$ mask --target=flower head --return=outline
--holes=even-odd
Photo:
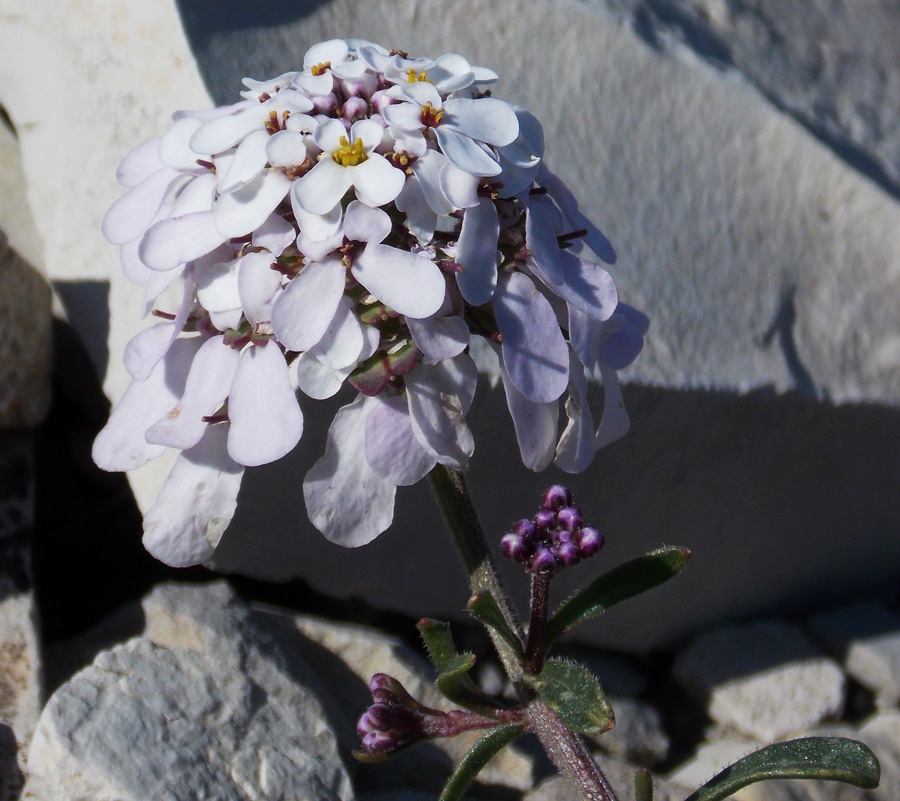
[[[178,112],[168,132],[133,149],[117,172],[127,191],[105,215],[103,234],[120,247],[125,275],[145,288],[144,311],[159,318],[126,346],[125,361],[133,381],[94,444],[94,461],[108,470],[131,470],[173,448],[181,453],[157,501],[145,516],[145,544],[160,560],[179,566],[208,559],[233,515],[243,470],[279,459],[299,444],[303,430],[302,404],[331,397],[346,385],[359,393],[334,416],[324,453],[307,475],[302,488],[311,520],[331,540],[349,546],[363,545],[390,525],[396,487],[416,483],[437,464],[465,470],[476,446],[467,422],[478,378],[477,365],[493,360],[502,379],[524,465],[540,471],[552,461],[571,473],[585,470],[597,449],[628,429],[615,374],[639,353],[648,320],[620,302],[612,277],[586,250],[610,265],[616,256],[603,234],[583,215],[569,189],[543,165],[543,133],[535,117],[494,97],[484,88],[498,76],[454,54],[419,59],[360,40],[330,40],[308,50],[299,69],[262,82],[248,79],[236,104],[201,112]],[[571,560],[570,547],[541,545],[521,533],[535,563]],[[573,546],[585,550],[571,535],[588,530],[561,508],[546,509]],[[604,382],[604,412],[596,428],[591,415],[588,378],[597,376]],[[175,309],[155,309],[161,294],[176,281],[183,287]],[[559,402],[564,395],[568,424],[559,432]]]

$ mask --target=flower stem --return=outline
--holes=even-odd
[[[546,646],[546,637],[549,602],[549,591],[551,575],[542,573],[537,573],[532,576],[531,613],[523,667],[526,673],[533,675],[539,674],[543,668]]]
[[[536,734],[553,763],[577,790],[582,801],[617,801],[614,793],[580,737],[567,729],[559,717],[523,680],[523,668],[514,650],[489,627],[489,631],[508,676],[515,686],[523,705],[530,730]],[[483,532],[463,473],[438,464],[429,475],[431,486],[441,512],[459,553],[473,592],[488,591],[492,594],[509,626],[522,639],[522,629],[505,589],[501,582]]]

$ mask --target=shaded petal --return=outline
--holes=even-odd
[[[190,148],[199,153],[209,155],[221,153],[233,146],[249,134],[258,129],[264,129],[265,111],[261,109],[259,104],[255,104],[234,114],[214,118],[205,122],[194,132],[189,141]]]
[[[406,319],[407,325],[416,344],[425,355],[434,359],[449,359],[459,354],[468,346],[470,334],[468,325],[462,317],[456,316],[442,316],[436,315],[422,320],[411,318]]]
[[[464,470],[468,468],[468,461],[474,451],[474,440],[465,420],[462,404],[446,374],[434,366],[420,365],[404,377],[412,429],[420,445],[440,463],[455,469]]]
[[[437,216],[425,199],[418,177],[415,174],[407,178],[402,191],[395,200],[398,209],[406,215],[406,224],[408,229],[416,238],[420,244],[427,244],[433,239],[437,221]]]
[[[443,371],[460,401],[463,413],[467,414],[473,402],[477,385],[478,369],[474,360],[469,356],[463,354],[451,359],[442,360],[436,367]]]
[[[486,151],[484,147],[478,144],[469,137],[453,129],[440,125],[435,130],[437,140],[442,152],[447,158],[451,162],[460,169],[478,176],[493,176],[499,174],[502,169],[497,160]]]
[[[519,133],[519,121],[512,107],[504,101],[494,98],[453,98],[446,101],[443,106],[444,114],[441,125],[451,127],[476,140],[499,146],[507,145],[515,141]]]
[[[337,370],[323,363],[318,359],[313,351],[308,351],[301,355],[297,361],[297,379],[299,388],[309,397],[318,400],[323,400],[331,397],[337,393],[352,370],[353,366],[341,370]]]
[[[272,269],[274,262],[273,254],[264,251],[247,254],[239,260],[237,285],[240,305],[247,319],[252,323],[270,321],[272,312],[272,306],[282,283],[282,277],[277,271]]]
[[[353,184],[353,173],[355,169],[338,165],[332,158],[325,156],[305,175],[292,184],[292,200],[310,214],[325,215],[333,210]],[[344,128],[338,123],[339,127]]]
[[[537,403],[555,401],[567,388],[569,372],[568,361],[569,353],[555,314],[547,299],[535,288],[531,280],[520,272],[504,275],[498,284],[493,305],[496,321],[503,336],[502,347],[503,362],[511,381],[526,398]]]
[[[267,161],[267,148],[270,138],[269,132],[263,128],[252,132],[241,141],[236,150],[233,158],[219,184],[219,192],[227,193],[246,185],[265,168]]]
[[[300,440],[303,428],[303,416],[292,387],[285,358],[275,343],[270,341],[267,345],[252,345],[242,354],[230,391],[228,409],[230,424],[227,442],[228,454],[237,462],[246,466],[256,466],[276,461],[291,451]]]
[[[159,143],[158,156],[162,163],[179,170],[198,170],[197,160],[203,158],[207,154],[200,153],[192,149],[189,143],[193,133],[201,126],[202,121],[196,117],[190,116],[185,116],[176,121],[162,137]]]
[[[429,258],[381,244],[368,244],[365,249],[354,261],[351,268],[352,275],[373,295],[386,305],[407,317],[422,318],[431,316],[441,307],[446,290],[446,283],[440,270]]]
[[[441,183],[441,171],[444,165],[449,163],[443,155],[434,150],[427,150],[424,155],[412,163],[413,174],[418,180],[422,192],[429,206],[436,215],[447,215],[456,208],[453,203],[444,193]]]
[[[272,253],[273,257],[278,257],[296,239],[296,229],[278,214],[271,214],[260,226],[253,231],[251,242],[255,246],[264,248]]]
[[[211,173],[206,173],[193,178],[181,188],[168,216],[174,217],[193,212],[212,210],[216,191],[216,176]]]
[[[310,262],[303,269],[287,286],[275,302],[272,312],[272,323],[274,331],[280,342],[290,349],[302,352],[316,345],[321,339],[332,320],[343,293],[345,284],[345,269],[339,258],[331,258],[321,262]]]
[[[477,306],[487,303],[493,295],[497,282],[497,246],[500,228],[498,212],[490,199],[482,199],[477,206],[466,210],[464,215],[458,243],[457,261],[463,267],[456,277],[458,286],[465,300],[471,304]]]
[[[336,236],[342,241],[342,220],[343,210],[339,203],[323,214],[313,214],[306,211],[297,201],[296,185],[296,181],[291,192],[292,209],[302,234],[314,241],[321,241],[328,240]]]
[[[207,310],[211,312],[224,312],[241,308],[237,271],[239,260],[207,265],[202,269],[194,270],[197,278],[197,297],[200,304]]]
[[[605,321],[612,315],[618,304],[617,290],[612,276],[600,265],[561,250],[558,263],[562,271],[562,281],[552,281],[535,263],[531,265],[535,273],[551,290],[554,294],[570,303],[597,320]]]
[[[161,455],[165,450],[164,446],[148,443],[143,436],[148,427],[175,405],[183,392],[186,378],[193,358],[201,344],[200,338],[177,339],[153,369],[146,381],[133,380],[120,400],[113,408],[106,426],[100,432],[93,443],[92,459],[103,470],[120,472],[134,469]]]
[[[568,419],[568,423],[557,445],[555,463],[559,468],[568,473],[581,473],[591,464],[595,453],[594,440],[593,421],[588,402],[588,387],[583,365],[575,359],[570,359],[571,371],[569,387],[569,396],[566,401],[565,408]]]
[[[304,135],[298,132],[290,130],[283,130],[277,132],[268,138],[265,149],[266,156],[270,164],[274,166],[289,167],[300,165],[308,155],[306,143]]]
[[[159,157],[159,138],[152,138],[136,146],[124,157],[117,169],[116,176],[118,182],[122,185],[128,187],[136,186],[152,174],[164,166]]]
[[[380,207],[394,200],[399,194],[403,187],[405,180],[405,175],[403,171],[395,167],[382,156],[373,153],[363,162],[356,167],[344,168],[353,171],[352,179],[357,198],[369,206]]]
[[[559,225],[559,212],[550,201],[543,201],[538,197],[531,200],[526,215],[526,245],[531,254],[532,263],[552,285],[563,282],[563,271],[561,263],[561,249],[557,238]]]
[[[223,533],[232,519],[244,469],[229,458],[225,448],[227,425],[208,426],[203,439],[195,446],[179,455],[156,501],[144,517],[143,545],[153,557],[172,567],[186,567],[203,562],[212,555]]]
[[[380,208],[373,208],[358,201],[352,201],[348,206],[344,216],[344,236],[351,241],[379,243],[383,241],[391,231],[392,225],[389,215]]]
[[[331,322],[321,340],[314,348],[317,357],[326,363],[339,370],[355,366],[364,345],[364,340],[361,325],[346,303],[342,301],[338,305]]]
[[[595,435],[594,448],[599,449],[617,440],[626,434],[630,427],[630,421],[624,403],[618,378],[616,371],[600,362],[599,366],[603,382],[604,394],[604,407],[600,422]]]
[[[365,398],[361,396],[351,404],[338,411],[330,427],[325,452],[306,475],[303,488],[308,514],[312,524],[332,542],[345,547],[356,547],[365,545],[389,527],[392,521],[396,488],[372,469],[365,456],[365,435],[368,406]]]
[[[445,159],[440,169],[439,178],[441,190],[454,208],[467,209],[478,205],[480,200],[478,193],[478,177],[457,167],[449,161]]]
[[[165,167],[148,176],[113,203],[106,213],[101,225],[102,234],[110,243],[122,245],[138,238],[149,228],[173,183],[183,175],[173,168]]]
[[[514,425],[523,465],[536,472],[544,470],[554,458],[558,423],[559,407],[558,402],[536,403],[528,399],[518,391],[506,372],[501,367],[501,373],[508,406]]]
[[[240,352],[224,343],[224,337],[220,335],[211,338],[205,342],[195,356],[186,380],[184,392],[177,404],[163,417],[147,430],[146,437],[148,442],[185,450],[199,443],[209,425],[202,418],[212,415],[220,408],[228,395],[240,358]]]
[[[570,343],[578,359],[588,370],[592,370],[599,356],[601,340],[607,332],[611,323],[615,320],[615,315],[608,321],[602,322],[584,313],[568,302],[568,323]]]
[[[269,216],[290,191],[292,182],[283,172],[276,170],[266,170],[244,187],[220,196],[215,205],[215,223],[219,231],[227,238],[244,236],[260,226]]]
[[[192,279],[185,279],[182,300],[174,320],[158,324],[133,337],[125,346],[123,358],[124,364],[131,377],[139,381],[146,380],[159,360],[163,357],[177,336],[182,331],[193,304],[193,299],[196,286]]]
[[[399,486],[407,486],[417,483],[434,467],[436,460],[418,442],[412,430],[407,402],[404,397],[380,395],[374,399],[367,417],[365,435],[365,452],[369,465],[390,483]]]
[[[216,229],[213,211],[197,211],[182,216],[164,219],[152,225],[141,241],[138,252],[141,261],[148,267],[155,270],[164,271],[173,269],[184,263],[197,259],[213,250],[225,241],[225,237]]]

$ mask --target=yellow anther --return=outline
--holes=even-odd
[[[311,69],[312,76],[319,76],[324,74],[327,70],[331,68],[331,62],[324,62],[313,66]]]
[[[356,166],[367,160],[367,154],[364,152],[362,140],[358,139],[351,145],[346,136],[342,136],[339,141],[340,146],[332,155],[333,160],[341,166],[347,167]]]
[[[427,72],[423,71],[417,74],[414,70],[410,68],[407,72],[408,83],[423,82],[429,82],[427,76]]]
[[[443,114],[443,110],[435,107],[429,102],[427,102],[422,107],[420,118],[423,125],[427,127],[435,127],[440,124]]]

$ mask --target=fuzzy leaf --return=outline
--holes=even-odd
[[[867,789],[877,788],[880,778],[880,767],[877,759],[868,747],[858,741],[833,737],[810,737],[774,744],[761,749],[729,766],[688,797],[685,801],[721,801],[747,785],[767,779],[813,779],[839,781]]]
[[[507,745],[523,733],[522,727],[518,725],[505,725],[492,730],[478,741],[465,755],[447,782],[440,796],[439,801],[461,801],[465,792],[477,775],[494,756]]]
[[[666,546],[622,565],[602,575],[562,605],[549,621],[547,635],[549,643],[582,622],[605,611],[613,605],[652,589],[678,574],[686,565],[690,556],[690,550],[677,546]]]
[[[509,626],[500,609],[496,600],[490,592],[485,590],[474,594],[469,600],[467,606],[469,613],[485,625],[489,627],[507,643],[521,659],[523,655],[522,643]]]
[[[546,703],[556,712],[571,731],[584,734],[600,734],[609,730],[615,725],[614,713],[598,680],[583,666],[561,660],[550,660],[539,675],[526,678]]]

